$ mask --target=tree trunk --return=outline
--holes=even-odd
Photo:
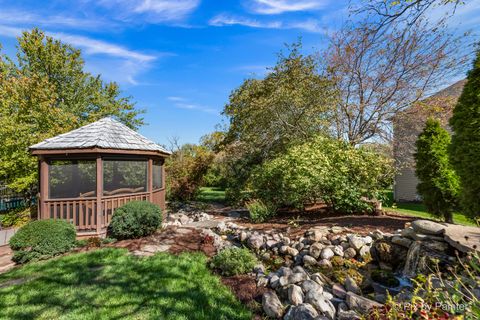
[[[450,223],[454,224],[453,223],[453,215],[451,211],[446,211],[448,212],[444,212],[444,216],[445,222]]]

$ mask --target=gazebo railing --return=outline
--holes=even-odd
[[[97,227],[97,197],[90,197],[88,198],[81,198],[49,199],[44,201],[45,210],[44,208],[42,219],[60,219],[69,221],[76,226],[77,231],[94,231]],[[131,201],[152,201],[151,196],[155,196],[159,192],[164,190],[159,190],[152,193],[148,192],[131,194],[127,194],[111,196],[103,196],[101,199],[101,228],[105,229],[111,221],[114,210]]]

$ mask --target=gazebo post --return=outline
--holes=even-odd
[[[147,180],[147,190],[149,193],[149,201],[153,201],[153,162],[152,158],[149,158],[148,161]]]
[[[48,193],[48,165],[45,158],[42,156],[39,157],[40,165],[40,199],[38,207],[38,214],[40,219],[44,219],[48,217],[47,215],[47,211],[45,205],[45,200],[47,199]]]
[[[102,214],[103,216],[102,207],[103,185],[103,166],[102,159],[100,155],[97,155],[96,162],[96,223],[96,229],[97,235],[100,235],[101,231],[102,223]]]

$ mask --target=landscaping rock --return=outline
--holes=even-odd
[[[312,244],[309,249],[310,255],[316,259],[318,259],[320,256],[321,252],[324,247],[325,246],[320,243],[316,242]]]
[[[264,245],[264,241],[263,236],[259,235],[251,235],[248,239],[247,244],[249,247],[255,250],[258,250]]]
[[[414,230],[418,233],[430,235],[441,235],[443,234],[446,227],[446,226],[439,223],[427,220],[416,220],[412,222],[412,226]]]
[[[304,268],[301,266],[297,266],[293,268],[292,271],[294,273],[302,273],[308,275]]]
[[[333,251],[335,255],[342,257],[344,256],[344,251],[342,246],[340,245],[336,245],[332,248],[332,252]]]
[[[308,267],[309,266],[313,266],[317,265],[317,260],[313,257],[309,255],[305,255],[304,257],[303,255],[303,264]]]
[[[328,260],[332,258],[335,254],[332,249],[327,247],[327,248],[322,249],[320,256],[322,259],[326,259]]]
[[[270,287],[274,289],[278,287],[279,285],[279,279],[281,279],[277,276],[279,275],[273,274],[270,278],[269,283]]]
[[[330,319],[334,319],[336,311],[334,306],[324,294],[325,293],[314,292],[316,291],[311,291],[305,296],[305,301],[315,307],[316,310],[319,311],[322,315],[326,316]]]
[[[344,258],[349,259],[353,258],[355,257],[357,253],[355,249],[353,248],[346,248],[348,249],[344,250]]]
[[[264,293],[262,297],[262,306],[265,313],[270,317],[275,318],[273,319],[278,319],[282,317],[284,312],[284,308],[278,297],[276,293],[272,291],[267,291],[269,292]]]
[[[360,249],[358,253],[360,257],[364,257],[366,255],[370,253],[370,247],[367,245],[365,245],[361,248]]]
[[[448,224],[445,230],[444,239],[447,242],[453,247],[461,252],[467,253],[469,252],[480,251],[480,228],[467,226],[457,225]]]
[[[344,299],[345,299],[347,291],[346,292],[345,288],[340,284],[337,283],[332,286],[332,293],[339,298]]]
[[[435,241],[431,240],[433,241],[428,241],[422,242],[422,246],[430,250],[444,252],[448,250],[449,246],[447,243],[438,241]]]
[[[312,305],[308,304],[304,303],[306,304],[301,304],[297,306],[291,306],[288,311],[284,318],[284,320],[312,320],[317,319],[318,315],[318,313]]]
[[[349,276],[347,276],[344,284],[346,290],[352,292],[356,294],[361,294],[361,289],[353,278]]]
[[[392,242],[392,243],[400,245],[406,248],[409,248],[412,243],[412,240],[409,239],[404,237],[397,236],[393,236],[391,240]]]
[[[298,305],[303,303],[304,295],[301,287],[300,287],[296,285],[290,285],[288,291],[288,299],[291,305]]]
[[[352,292],[347,292],[346,298],[346,302],[350,309],[352,309],[359,312],[363,314],[366,314],[371,308],[376,307],[382,307],[382,304],[364,297],[363,297]]]
[[[366,243],[365,239],[361,237],[355,235],[351,235],[348,240],[351,247],[355,249],[357,251],[361,249]]]
[[[301,287],[304,293],[306,294],[311,291],[319,292],[322,293],[323,291],[323,286],[320,285],[316,282],[312,280],[306,280],[301,283]]]
[[[332,268],[332,263],[329,261],[331,260],[323,259],[319,261],[318,264],[320,267],[329,269]]]

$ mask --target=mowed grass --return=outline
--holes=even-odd
[[[224,203],[225,201],[225,190],[215,187],[201,187],[198,195],[196,200],[201,202],[214,203]]]
[[[389,191],[387,195],[388,199],[385,204],[385,210],[398,214],[412,216],[420,218],[436,220],[441,220],[436,217],[428,213],[425,207],[422,203],[396,203],[394,208],[393,192]],[[471,226],[477,226],[477,224],[466,216],[460,213],[454,213],[453,217],[454,223],[462,225]]]
[[[5,319],[192,319],[251,319],[251,314],[234,296],[228,288],[222,285],[218,277],[210,273],[205,256],[199,253],[187,253],[177,256],[166,254],[158,254],[152,257],[139,258],[128,254],[126,250],[110,248],[70,255],[42,262],[32,263],[4,274],[0,276],[0,318]]]

